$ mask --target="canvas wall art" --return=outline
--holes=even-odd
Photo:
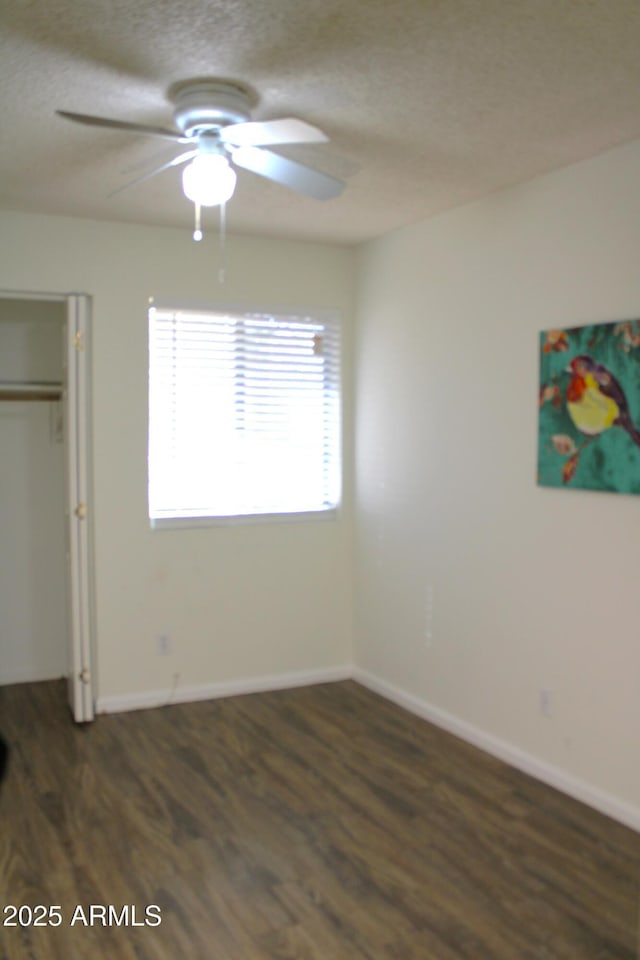
[[[640,319],[544,331],[540,335],[540,380],[539,403],[538,480],[539,485],[640,495]]]

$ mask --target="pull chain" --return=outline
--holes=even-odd
[[[196,242],[200,242],[203,237],[203,233],[201,227],[201,207],[199,203],[195,202],[194,204],[195,214],[195,221],[193,235],[193,240]]]
[[[218,280],[220,284],[224,284],[226,277],[226,202],[219,205],[220,214],[219,227],[219,249],[220,263],[218,273]],[[201,205],[196,202],[194,205],[194,229],[192,237],[195,242],[200,242],[203,238],[203,232],[201,228]]]
[[[218,274],[219,283],[222,284],[225,282],[226,274],[226,203],[222,203],[220,206],[220,264]]]

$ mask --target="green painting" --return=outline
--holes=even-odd
[[[547,331],[540,334],[540,362],[538,480],[539,485],[633,494],[640,494],[640,319]]]

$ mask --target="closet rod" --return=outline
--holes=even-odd
[[[60,400],[62,393],[62,382],[44,382],[40,381],[24,382],[0,381],[0,400]]]

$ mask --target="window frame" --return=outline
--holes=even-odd
[[[336,520],[342,511],[344,488],[344,438],[343,351],[344,343],[341,312],[334,308],[270,306],[243,303],[215,302],[158,299],[150,296],[147,307],[147,514],[151,530],[156,531],[195,528],[282,523],[321,522]],[[248,317],[259,315],[285,319],[308,318],[333,327],[336,346],[336,366],[337,410],[335,428],[335,436],[337,467],[335,504],[319,509],[252,513],[154,517],[150,515],[151,506],[149,494],[150,478],[150,372],[151,356],[150,329],[152,308],[161,312],[187,312]]]

